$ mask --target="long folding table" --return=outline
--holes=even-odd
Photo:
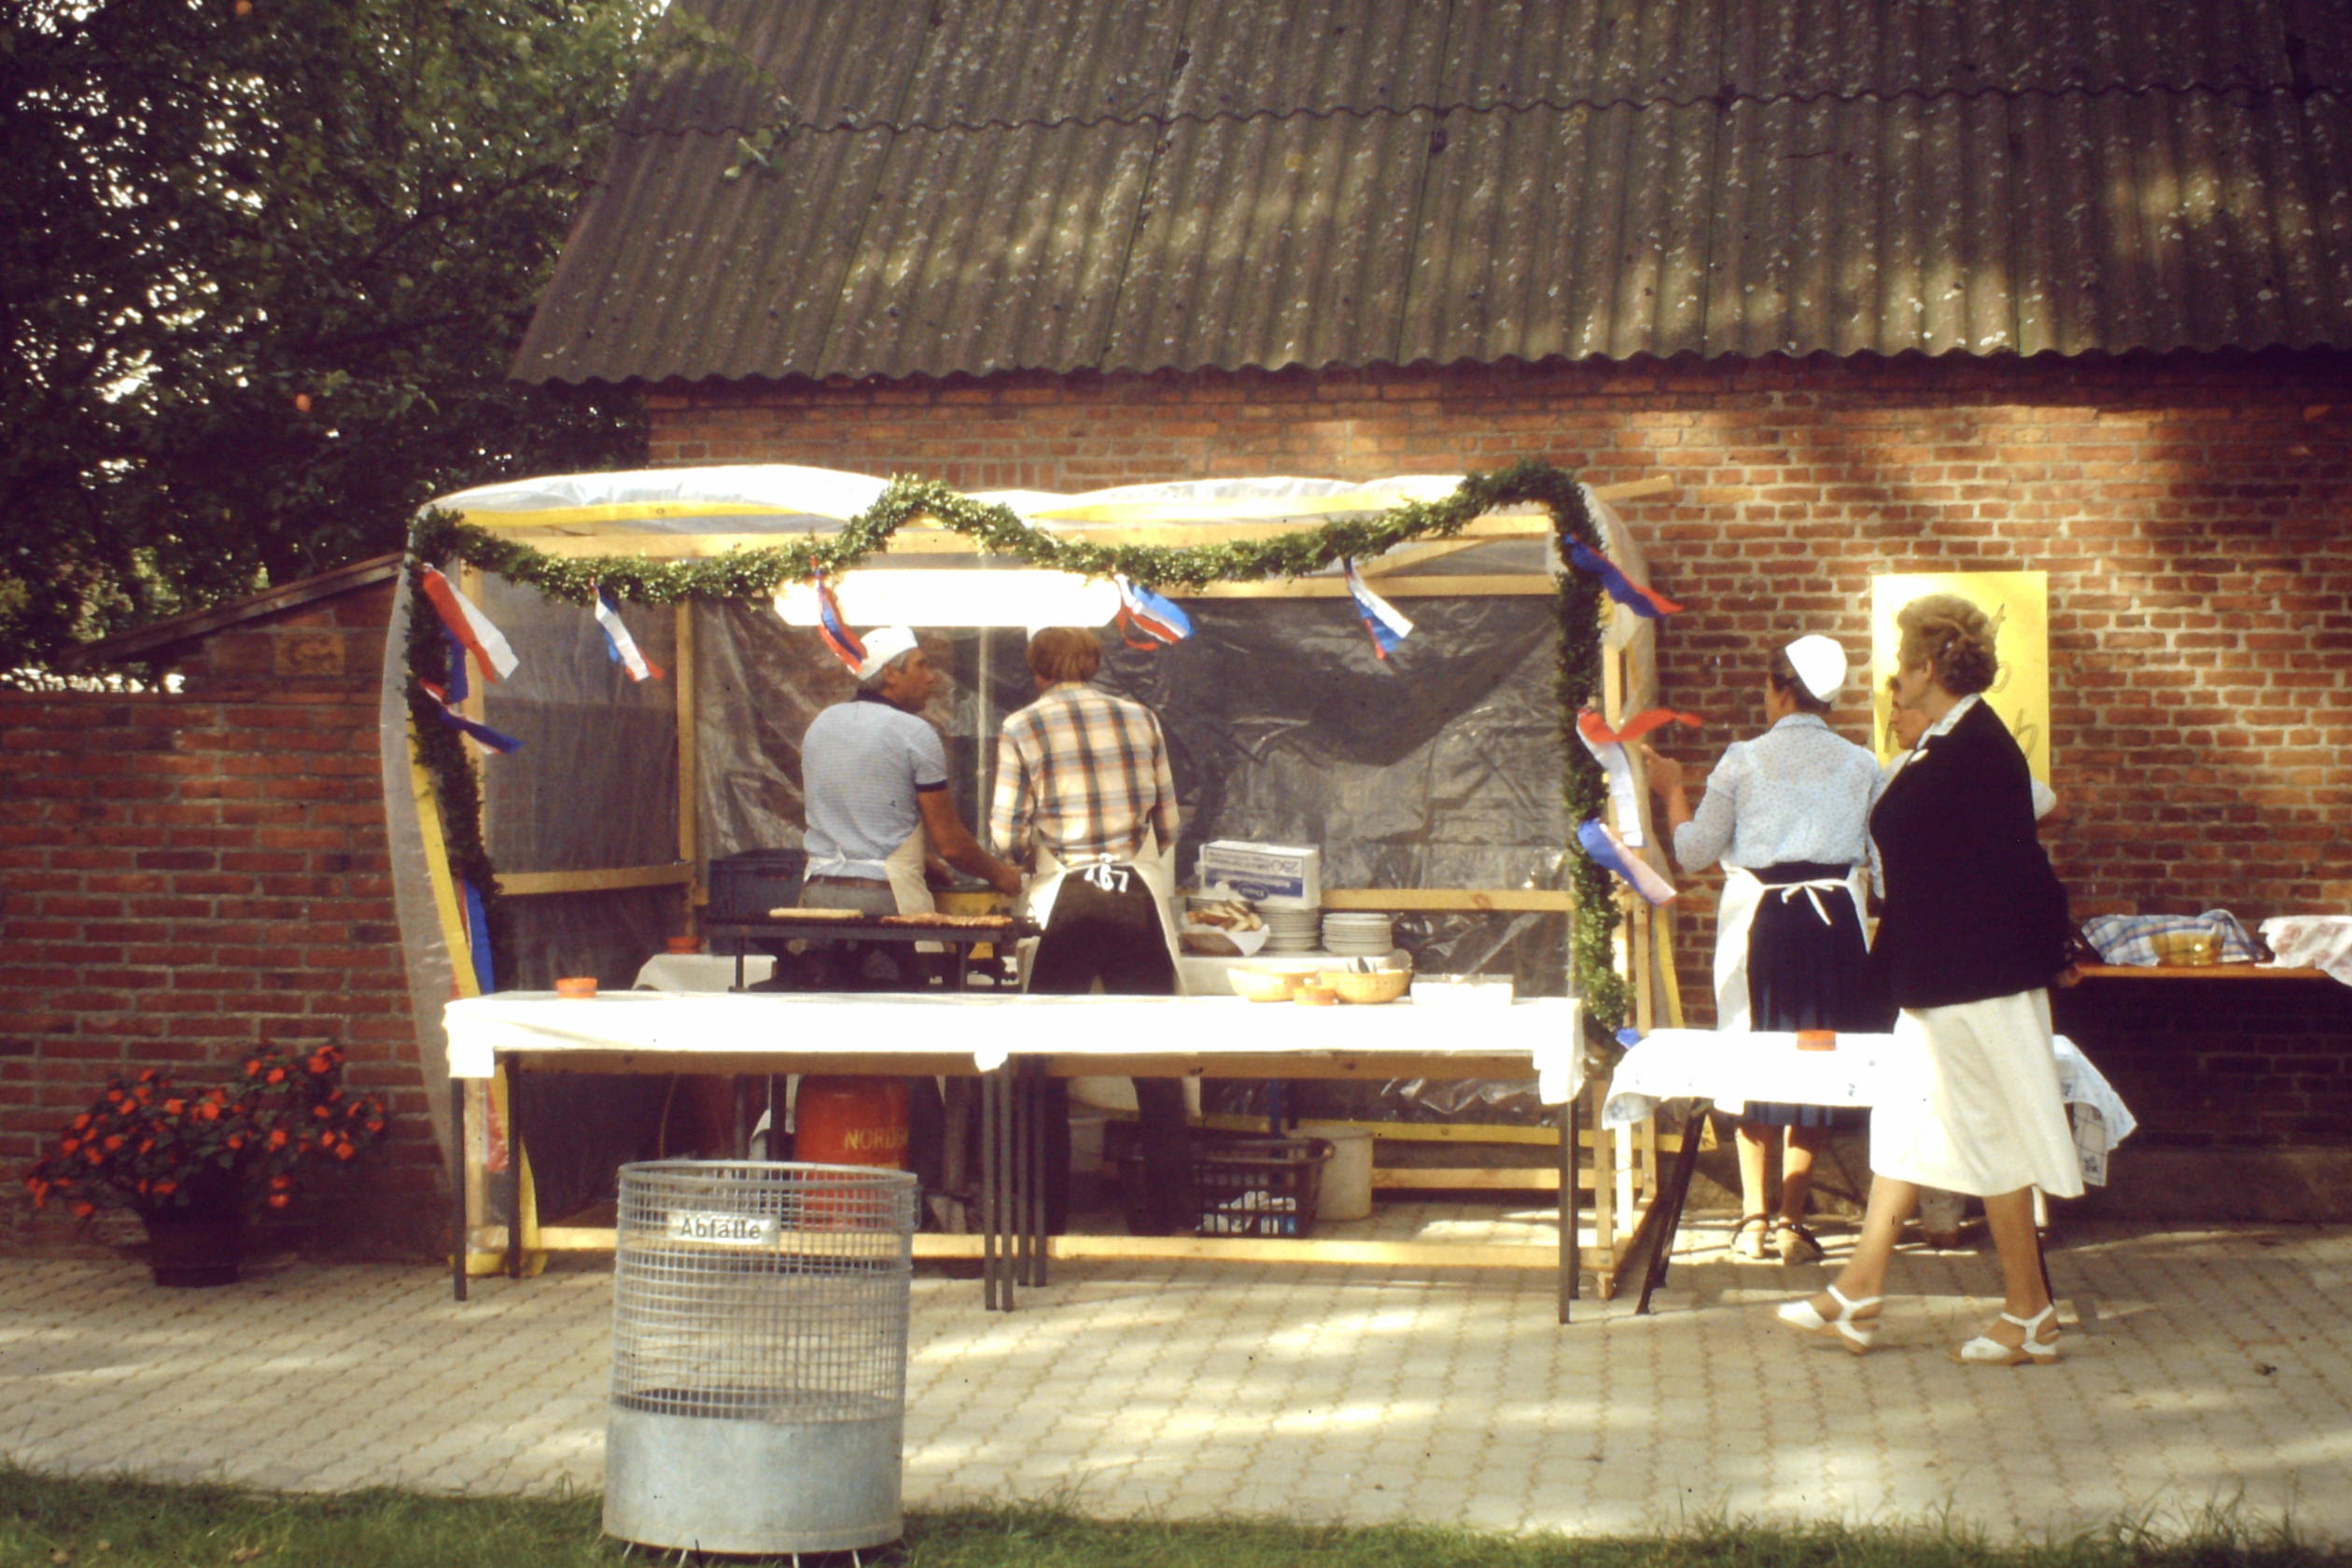
[[[458,1148],[471,1149],[465,1085],[508,1070],[510,1127],[528,1071],[760,1074],[856,1071],[979,1077],[982,1088],[981,1251],[985,1305],[1010,1310],[1017,1286],[1045,1284],[1050,1247],[1044,1232],[1040,1099],[1048,1079],[1099,1075],[1170,1077],[1531,1079],[1561,1125],[1557,1270],[1560,1320],[1566,1323],[1580,1261],[1575,1221],[1575,1104],[1583,1084],[1580,1009],[1574,999],[1529,999],[1504,1004],[1300,1006],[1219,997],[1156,998],[959,993],[662,993],[637,991],[566,1000],[548,993],[506,993],[449,1002],[444,1017]],[[463,1180],[455,1183],[454,1293],[464,1299],[470,1229]],[[520,1272],[520,1238],[510,1225],[505,1240],[511,1272]],[[512,1214],[522,1161],[511,1153],[506,1176]],[[1305,1239],[1292,1256],[1313,1257],[1317,1242]]]

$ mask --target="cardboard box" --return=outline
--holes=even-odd
[[[1213,893],[1221,889],[1254,903],[1292,907],[1321,908],[1320,848],[1234,841],[1210,841],[1197,849],[1197,880],[1203,892]]]

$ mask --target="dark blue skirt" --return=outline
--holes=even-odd
[[[1841,1032],[1884,1033],[1893,1027],[1893,1010],[1879,1001],[1869,977],[1867,936],[1853,900],[1843,889],[1817,889],[1820,907],[1803,890],[1784,898],[1775,887],[1827,878],[1844,879],[1849,867],[1792,861],[1754,871],[1765,889],[1747,934],[1747,979],[1752,1029],[1776,1031],[1827,1029]],[[1859,1127],[1867,1114],[1861,1108],[1838,1108],[1749,1101],[1743,1118],[1766,1125],[1819,1127]]]

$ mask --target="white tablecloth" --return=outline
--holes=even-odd
[[[444,1012],[450,1073],[455,1078],[488,1078],[497,1051],[643,1053],[676,1057],[676,1071],[693,1071],[693,1056],[763,1053],[857,1056],[970,1054],[976,1071],[994,1071],[1015,1054],[1211,1057],[1222,1055],[1310,1054],[1345,1057],[1524,1055],[1545,1103],[1565,1103],[1581,1086],[1581,1020],[1573,999],[1536,999],[1474,1010],[1416,1006],[1411,1002],[1314,1007],[1211,997],[1163,998],[894,993],[666,993],[646,990],[561,1000],[549,993],[512,992],[451,1001]]]
[[[1653,1113],[1661,1100],[1681,1098],[1859,1107],[1874,1104],[1879,1081],[1896,1043],[1892,1034],[1839,1034],[1834,1051],[1799,1051],[1794,1032],[1726,1032],[1660,1028],[1626,1052],[1613,1074],[1601,1118],[1604,1127],[1631,1125]],[[2062,1099],[2096,1115],[2078,1119],[2077,1139],[2087,1180],[2104,1184],[2106,1151],[2135,1130],[2136,1120],[2102,1074],[2069,1039],[2054,1037]]]
[[[647,959],[637,974],[634,984],[636,989],[678,993],[692,992],[723,992],[732,989],[735,982],[736,959],[732,954],[660,954]],[[748,985],[764,981],[772,975],[776,959],[766,953],[748,953],[742,959],[744,984]]]
[[[2261,921],[2260,933],[2283,967],[2317,968],[2338,982],[2352,986],[2352,916],[2329,917],[2275,917]]]

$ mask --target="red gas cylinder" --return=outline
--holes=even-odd
[[[882,1077],[805,1076],[800,1080],[795,1101],[794,1159],[808,1163],[904,1169],[908,1141],[908,1091],[903,1079]]]

